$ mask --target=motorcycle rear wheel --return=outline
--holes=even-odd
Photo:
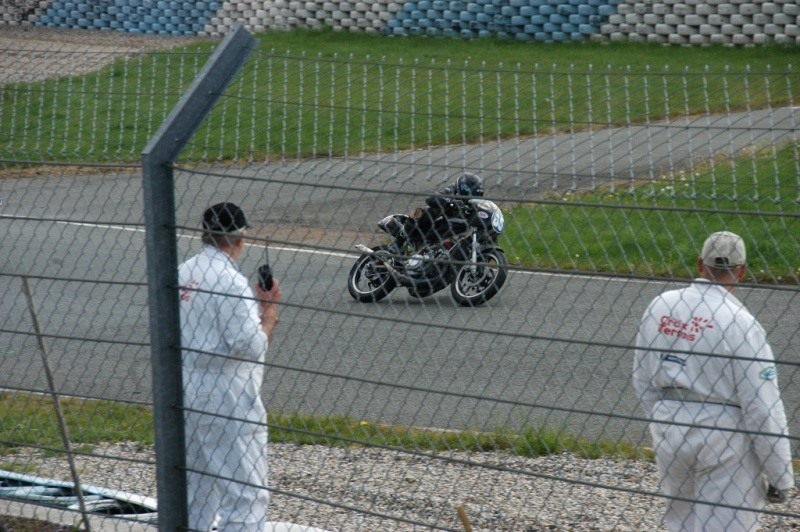
[[[508,273],[508,262],[504,253],[500,249],[482,249],[477,256],[477,264],[466,263],[457,267],[454,279],[451,285],[451,294],[454,300],[462,306],[476,306],[486,302],[496,295],[505,283]]]
[[[357,301],[364,303],[377,302],[384,298],[396,287],[397,283],[382,260],[374,255],[379,254],[385,256],[390,255],[386,246],[379,246],[374,248],[375,254],[367,254],[360,256],[349,272],[348,281],[348,290],[351,296]]]

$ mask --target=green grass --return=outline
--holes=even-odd
[[[506,452],[521,456],[541,456],[569,452],[588,459],[606,456],[650,459],[651,453],[626,443],[601,441],[594,442],[542,427],[527,427],[520,431],[500,429],[491,432],[426,430],[353,419],[348,416],[312,416],[271,413],[268,418],[270,441],[306,445],[345,446],[378,446],[430,452],[462,451],[483,452]],[[149,408],[106,401],[63,399],[62,406],[73,442],[79,442],[77,449],[87,450],[89,446],[105,442],[134,441],[144,445],[152,445],[154,440],[153,416]],[[18,447],[33,445],[44,448],[49,455],[58,454],[63,447],[51,398],[7,392],[0,395],[0,453],[13,454]],[[12,470],[17,466],[12,464],[4,467]]]
[[[585,458],[597,458],[603,456],[635,458],[650,457],[651,453],[626,443],[603,441],[595,442],[543,427],[526,427],[519,431],[501,428],[491,431],[443,431],[432,429],[421,429],[356,420],[348,416],[336,416],[323,418],[290,414],[270,416],[270,441],[304,444],[323,444],[329,446],[374,445],[420,451],[435,451],[506,452],[517,456],[534,457],[570,452]]]
[[[151,411],[144,406],[104,401],[97,401],[68,398],[62,398],[61,407],[72,441],[81,444],[93,444],[101,442],[136,441],[148,446],[154,442],[152,431],[153,424]],[[1,392],[0,397],[0,443],[0,449],[24,445],[37,445],[49,449],[63,449],[61,435],[51,396],[44,396]]]
[[[697,276],[697,258],[705,237],[713,231],[728,230],[738,233],[746,240],[750,281],[800,285],[800,266],[797,262],[797,251],[800,240],[800,217],[798,213],[798,181],[796,170],[796,145],[789,145],[774,151],[770,148],[759,154],[713,165],[708,164],[691,176],[666,176],[658,183],[630,189],[563,196],[544,203],[517,205],[508,210],[502,244],[512,263],[537,268],[684,278]]]
[[[325,156],[367,151],[382,151],[566,131],[658,120],[671,116],[781,105],[791,102],[800,80],[797,47],[767,46],[754,48],[670,47],[623,43],[544,44],[481,40],[399,38],[331,31],[315,32],[294,31],[261,34],[258,49],[184,154],[188,160],[207,158],[225,160]],[[0,96],[0,156],[8,159],[101,162],[137,161],[142,149],[208,58],[216,43],[206,42],[187,48],[182,52],[155,53],[125,62],[119,61],[97,73],[45,82],[5,85]]]
[[[432,40],[423,38],[393,39],[371,36],[308,33],[301,42],[292,42],[293,36],[265,36],[261,44],[275,50],[273,54],[259,54],[258,80],[252,70],[244,71],[242,86],[259,86],[258,105],[252,111],[252,136],[243,131],[242,143],[266,147],[267,153],[294,156],[341,155],[347,152],[398,149],[559,132],[659,120],[673,116],[786,104],[798,77],[791,68],[797,59],[796,48],[734,50],[723,48],[683,49],[623,44],[603,45],[593,43],[556,45],[487,41]],[[259,130],[254,124],[268,124],[267,130]],[[768,62],[772,70],[767,74],[763,66]],[[312,64],[312,58],[326,61]]]
[[[625,43],[540,44],[490,40],[396,38],[334,31],[261,33],[259,48],[182,155],[187,160],[257,160],[270,157],[313,157],[436,146],[656,121],[672,116],[751,109],[797,103],[800,82],[798,46],[726,47],[670,47]],[[762,156],[712,164],[690,176],[675,175],[637,189],[557,198],[558,204],[521,205],[510,209],[504,243],[512,263],[536,268],[692,278],[698,249],[707,233],[724,228],[743,234],[749,247],[752,278],[763,282],[798,283],[797,155],[795,145]],[[138,162],[142,149],[217,45],[208,41],[185,49],[119,61],[97,73],[45,82],[6,85],[0,93],[0,159],[104,162]]]

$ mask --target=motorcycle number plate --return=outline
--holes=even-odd
[[[504,226],[504,217],[501,211],[498,210],[493,213],[492,218],[492,226],[494,230],[498,233],[502,233]]]

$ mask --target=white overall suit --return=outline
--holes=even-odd
[[[778,386],[773,354],[762,327],[737,299],[722,286],[698,279],[687,288],[667,292],[654,299],[644,314],[637,337],[633,371],[633,385],[651,422],[650,428],[663,492],[668,497],[665,521],[671,531],[748,531],[758,528],[759,511],[765,507],[767,482],[780,490],[789,489],[794,483],[789,440],[778,435],[788,435],[787,421]],[[694,501],[706,501],[713,504],[699,504]]]
[[[208,531],[217,518],[220,531],[259,531],[267,528],[268,490],[254,486],[266,486],[268,471],[266,456],[267,439],[266,414],[260,395],[263,378],[263,365],[269,341],[260,324],[259,306],[245,276],[227,254],[212,246],[205,246],[201,252],[179,267],[179,286],[213,293],[182,289],[180,296],[182,343],[184,362],[184,398],[186,408],[203,412],[186,411],[187,468],[211,474],[188,473],[189,523],[190,529]]]

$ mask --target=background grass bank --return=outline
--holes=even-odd
[[[741,235],[747,243],[749,282],[800,285],[800,266],[797,243],[800,238],[800,189],[795,165],[797,145],[789,144],[779,148],[768,147],[762,154],[704,166],[694,175],[665,175],[659,181],[638,187],[554,197],[551,201],[516,205],[508,208],[506,229],[502,242],[513,263],[534,268],[678,278],[697,277],[697,259],[705,237],[713,231],[728,230]],[[735,182],[746,175],[750,184],[744,187]],[[748,191],[747,197],[740,194],[743,188]]]
[[[208,126],[183,156],[188,159],[245,160],[285,157],[339,156],[354,152],[394,150],[586,129],[655,121],[677,116],[784,105],[798,101],[793,89],[800,80],[797,47],[773,46],[747,48],[705,47],[672,47],[625,43],[521,43],[487,39],[471,41],[415,37],[397,38],[342,32],[293,31],[259,34],[260,46],[208,122]],[[147,142],[208,59],[218,41],[121,61],[94,73],[42,82],[6,84],[0,98],[0,156],[12,160],[136,162]]]

